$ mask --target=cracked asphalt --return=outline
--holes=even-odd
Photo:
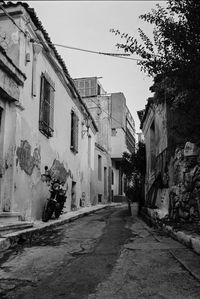
[[[24,243],[0,256],[0,298],[26,298],[47,299],[60,298],[95,299],[174,298],[200,298],[200,257],[179,243],[164,235],[161,231],[150,228],[136,216],[136,207],[133,217],[129,217],[126,205],[99,211],[70,223],[48,230],[40,236]]]

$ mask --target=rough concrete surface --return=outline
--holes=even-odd
[[[89,299],[162,298],[182,299],[187,298],[200,298],[200,257],[188,248],[164,234],[161,230],[150,228],[136,216],[136,209],[134,216],[130,217],[126,206],[121,206],[99,211],[70,223],[49,229],[40,236],[35,236],[30,242],[26,242],[2,255],[0,261],[0,297],[4,298],[51,299],[55,298],[80,299],[88,298]]]

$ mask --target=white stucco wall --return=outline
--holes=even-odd
[[[126,145],[125,134],[124,130],[122,128],[118,128],[117,130],[116,128],[116,134],[115,136],[111,136],[111,157],[114,158],[121,158],[124,151],[129,152],[129,151]]]
[[[33,47],[32,42],[28,44],[23,34],[20,33],[19,43],[14,48],[14,52],[10,51],[11,54],[17,52],[19,58],[16,62],[21,70],[26,74],[27,78],[23,89],[20,95],[21,108],[17,109],[14,116],[10,112],[7,116],[13,119],[5,124],[7,131],[16,118],[15,151],[14,165],[15,165],[12,187],[13,188],[12,205],[12,211],[20,212],[24,218],[29,219],[41,218],[44,201],[48,195],[48,187],[45,183],[41,181],[41,174],[44,173],[44,166],[46,165],[51,168],[55,159],[60,163],[67,174],[66,186],[67,190],[67,196],[66,209],[71,210],[71,192],[72,182],[76,182],[76,204],[79,208],[80,200],[84,193],[85,204],[90,205],[90,191],[91,185],[89,179],[91,170],[95,168],[94,161],[94,146],[96,139],[95,132],[90,129],[89,133],[91,136],[91,167],[88,167],[88,160],[84,158],[88,155],[88,138],[86,133],[83,137],[81,133],[84,116],[80,109],[74,101],[69,91],[67,91],[44,51],[38,55],[36,65],[36,97],[31,97],[32,83]],[[55,83],[54,104],[54,130],[53,137],[47,138],[39,131],[40,80],[42,72],[47,72],[52,81]],[[70,150],[71,118],[71,110],[74,110],[79,119],[78,136],[78,153],[76,154]],[[33,33],[26,26],[24,19],[20,18],[20,23],[22,28],[29,31],[31,37]],[[25,58],[26,53],[30,53],[30,62],[26,63]],[[10,36],[17,30],[12,25],[9,32]],[[35,158],[33,167],[30,166],[33,160],[33,154]],[[12,144],[7,138],[6,143]],[[14,130],[13,133],[9,138],[13,138]],[[4,24],[2,19],[0,26]],[[5,136],[10,136],[7,132]]]

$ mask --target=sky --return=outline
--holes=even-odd
[[[100,52],[123,53],[122,50],[117,50],[116,43],[123,41],[110,32],[112,28],[120,30],[120,32],[125,32],[133,36],[138,36],[137,28],[140,27],[147,33],[151,34],[151,26],[139,19],[139,15],[150,11],[154,8],[156,3],[160,3],[161,1],[141,1],[27,1],[30,7],[34,8],[36,13],[50,37],[53,43]],[[152,84],[152,79],[142,72],[136,61],[101,55],[57,47],[58,51],[65,63],[72,78],[90,77],[92,76],[101,77],[100,82],[107,93],[118,92],[123,92],[126,98],[126,103],[135,121],[136,128],[136,132],[139,132],[139,120],[137,114],[138,110],[144,109],[148,97],[152,96],[149,88]],[[133,58],[137,56],[132,55]]]

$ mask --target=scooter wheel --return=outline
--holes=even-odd
[[[61,209],[60,208],[56,208],[55,211],[55,218],[58,219],[61,214]]]

